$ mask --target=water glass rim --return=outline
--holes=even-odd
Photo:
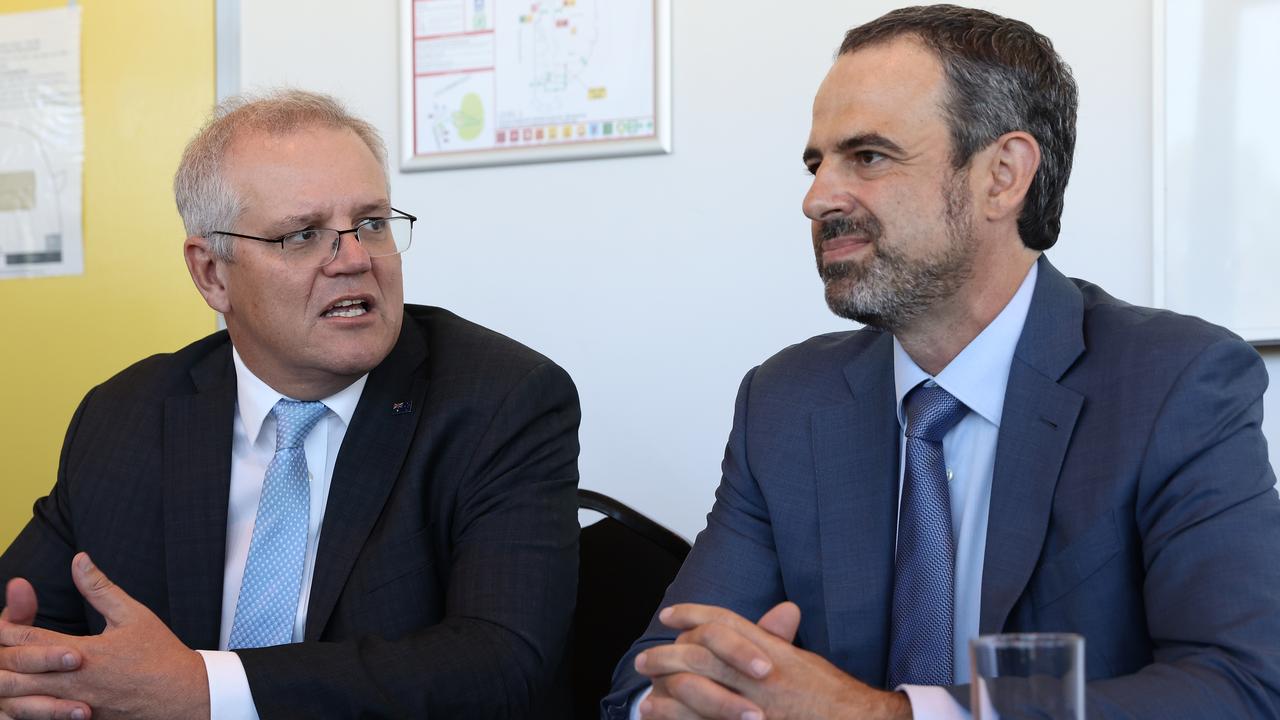
[[[1061,647],[1082,644],[1084,639],[1082,635],[1075,633],[1007,633],[982,635],[970,639],[970,645],[975,648],[984,647],[1030,649],[1041,649],[1053,647]]]

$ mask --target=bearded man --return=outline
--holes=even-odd
[[[901,9],[850,31],[816,97],[804,162],[814,177],[804,205],[829,306],[867,328],[812,338],[782,351],[748,373],[741,385],[716,504],[656,618],[618,667],[604,717],[728,719],[964,717],[970,674],[966,643],[980,633],[1055,631],[1085,636],[1088,717],[1275,717],[1280,707],[1280,505],[1260,426],[1267,376],[1259,355],[1231,333],[1197,319],[1125,304],[1090,283],[1065,278],[1042,254],[1056,242],[1075,138],[1076,85],[1048,39],[1023,23],[976,10],[940,5]]]

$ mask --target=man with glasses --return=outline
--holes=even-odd
[[[0,632],[0,717],[425,717],[514,718],[559,716],[554,676],[570,624],[576,578],[577,396],[568,374],[541,355],[439,308],[404,305],[400,254],[411,246],[415,217],[390,205],[384,148],[375,130],[326,96],[287,90],[261,99],[228,101],[187,147],[174,183],[186,229],[185,258],[196,287],[228,328],[171,354],[145,359],[88,393],[68,429],[56,485],[0,562],[6,592]]]

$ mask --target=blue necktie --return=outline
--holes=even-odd
[[[943,437],[969,410],[941,387],[929,382],[913,389],[903,401],[907,419],[904,478],[898,528],[891,629],[891,645],[886,687],[892,689],[902,684],[947,685],[953,684],[953,626],[955,546],[952,528],[949,490],[942,444]]]
[[[290,643],[299,600],[308,536],[310,491],[306,458],[302,445],[306,436],[328,410],[322,402],[299,402],[281,399],[272,410],[277,422],[276,451],[266,471],[229,641],[229,649],[262,647]]]

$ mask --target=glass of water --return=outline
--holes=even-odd
[[[1084,637],[1075,634],[1029,633],[980,636],[970,641],[972,678],[971,687],[971,709],[974,720],[1017,719],[1058,720],[1084,720]]]

